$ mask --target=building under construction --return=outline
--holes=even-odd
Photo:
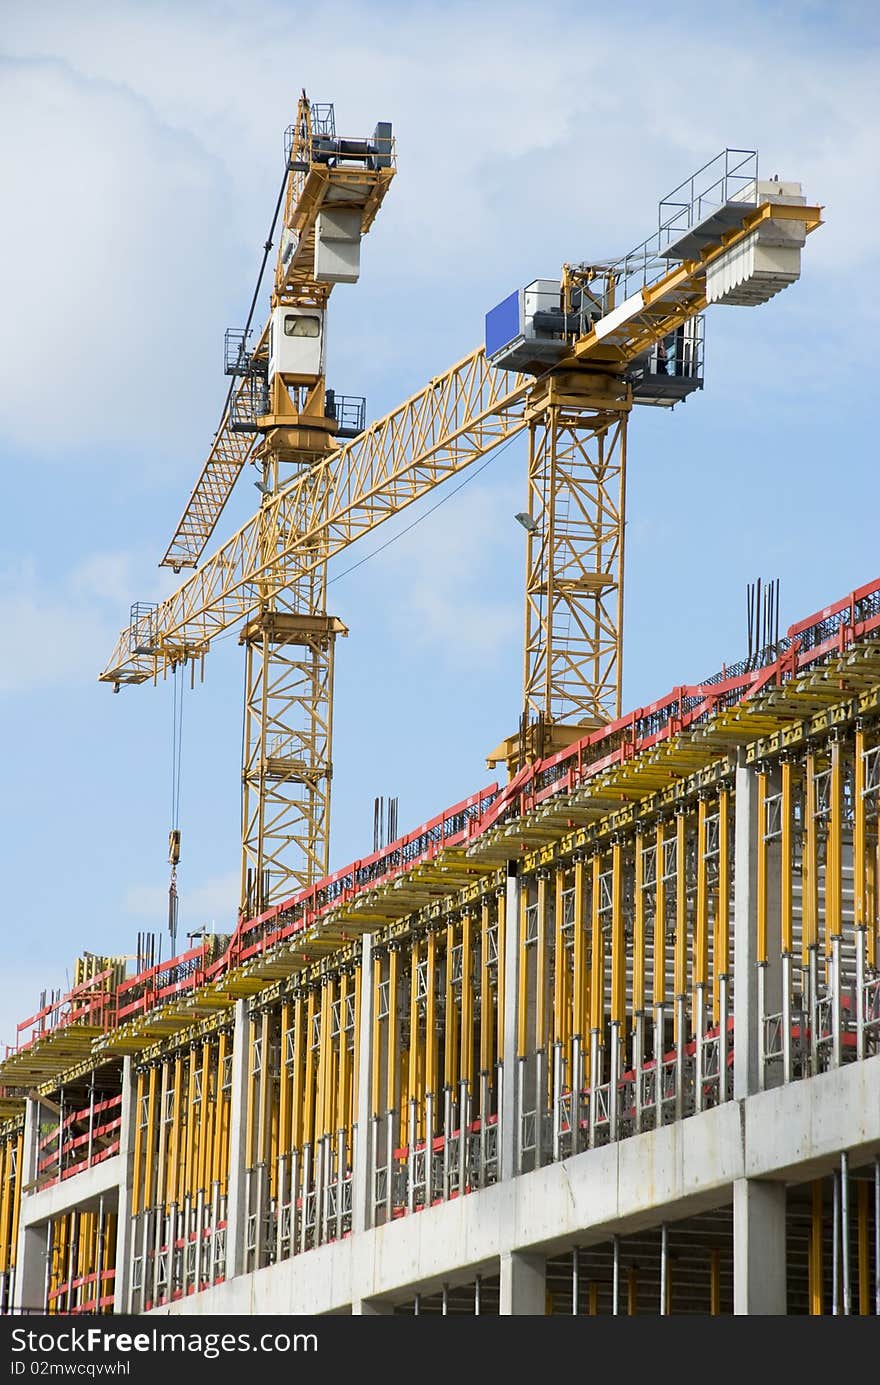
[[[325,375],[325,325],[332,286],[358,280],[361,246],[397,171],[391,125],[358,139],[337,136],[333,109],[302,98],[285,142],[284,175],[268,242],[279,241],[267,322],[254,343],[252,324],[227,334],[228,397],[212,447],[163,562],[192,572],[164,603],[136,605],[102,676],[115,689],[201,669],[215,636],[237,626],[246,655],[239,925],[165,961],[141,938],[136,964],[84,954],[70,993],[50,996],[0,1063],[0,1313],[575,1314],[880,1314],[880,578],[780,633],[773,600],[757,606],[746,658],[626,715],[620,700],[627,421],[634,406],[671,407],[703,386],[703,319],[719,305],[759,306],[799,277],[805,238],[822,220],[797,183],[760,180],[754,152],[728,149],[661,202],[656,232],[617,262],[573,264],[517,290],[486,315],[486,343],[386,416],[367,426],[364,402],[329,389]],[[358,538],[519,432],[527,439],[524,691],[518,725],[487,757],[499,781],[328,875],[334,640],[345,628],[326,608],[327,564]],[[202,557],[234,483],[248,465],[258,468],[259,513],[209,557]],[[180,829],[171,829],[171,937]]]

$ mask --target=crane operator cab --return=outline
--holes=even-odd
[[[324,374],[325,354],[324,328],[325,322],[325,311],[315,307],[280,306],[273,310],[270,323],[268,372],[270,380],[279,373],[288,384],[310,384]]]

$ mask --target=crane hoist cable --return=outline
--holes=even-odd
[[[269,254],[272,248],[276,225],[287,185],[288,170],[286,165],[279,191],[268,235],[263,247],[263,256],[242,337],[242,350],[249,334]],[[217,431],[221,429],[230,407],[236,378],[232,376]]]
[[[171,828],[169,834],[169,861],[171,868],[169,891],[168,926],[171,939],[171,950],[173,956],[176,946],[178,911],[177,868],[179,862],[181,838],[180,825],[180,799],[184,686],[184,667],[178,664],[172,669],[172,764],[171,787]]]

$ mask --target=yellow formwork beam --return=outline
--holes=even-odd
[[[817,1316],[824,1313],[823,1297],[823,1182],[819,1178],[812,1183],[811,1194],[811,1223],[810,1227],[808,1271],[809,1309],[810,1315]]]

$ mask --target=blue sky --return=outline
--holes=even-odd
[[[164,929],[171,772],[171,685],[111,693],[95,681],[133,600],[157,599],[173,580],[156,568],[208,448],[223,398],[222,334],[245,315],[282,168],[283,134],[303,85],[313,100],[336,102],[337,129],[357,135],[390,118],[398,141],[399,173],[363,250],[361,283],[333,291],[329,382],[380,415],[480,342],[484,312],[512,289],[569,261],[622,254],[652,230],[660,197],[725,145],[759,149],[762,172],[799,180],[827,218],[805,248],[803,280],[760,309],[714,308],[707,319],[706,390],[672,413],[639,410],[630,429],[624,703],[633,708],[743,653],[747,581],[779,576],[785,625],[879,574],[873,405],[878,309],[873,287],[878,196],[878,21],[873,4],[739,4],[728,14],[703,5],[494,4],[325,4],[310,13],[291,3],[50,3],[5,8],[0,51],[0,159],[5,197],[0,229],[2,519],[0,569],[4,921],[0,949],[0,1041],[8,1043],[44,988],[67,986],[78,952],[132,952],[138,930]],[[490,780],[483,757],[515,725],[520,705],[524,535],[512,517],[525,503],[524,449],[515,443],[415,529],[331,587],[332,609],[351,628],[337,655],[333,863],[338,866],[370,849],[373,796],[397,794],[403,831]],[[181,791],[181,929],[232,926],[237,902],[242,665],[235,637],[211,651],[205,685],[186,697]],[[247,473],[222,523],[228,533],[257,505]],[[338,574],[394,533],[390,525],[337,562]]]

